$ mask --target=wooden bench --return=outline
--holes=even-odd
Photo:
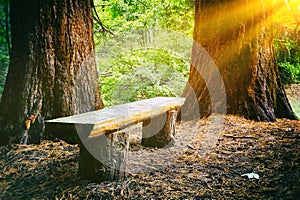
[[[122,179],[126,173],[126,168],[127,154],[129,143],[128,138],[128,134],[122,130],[131,125],[141,122],[143,123],[142,142],[142,146],[155,147],[164,147],[170,144],[175,134],[175,127],[177,111],[184,103],[185,98],[160,97],[114,106],[108,107],[101,110],[89,112],[72,116],[54,119],[46,121],[46,131],[69,143],[73,143],[79,144],[80,151],[79,174],[81,178],[100,181],[105,180],[115,180]]]

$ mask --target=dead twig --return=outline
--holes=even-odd
[[[208,184],[206,180],[204,180],[205,185],[211,190],[213,190],[213,188]]]
[[[227,135],[223,135],[224,137],[236,139],[258,139],[256,137],[250,136],[241,136]]]

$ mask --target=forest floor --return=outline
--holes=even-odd
[[[77,175],[79,149],[77,145],[70,145],[60,141],[53,142],[45,141],[40,145],[12,145],[0,147],[0,199],[196,199],[299,199],[300,193],[300,121],[279,119],[275,122],[256,122],[232,115],[214,115],[205,119],[182,122],[177,125],[177,132],[175,146],[161,149],[140,147],[140,125],[128,129],[132,136],[128,161],[128,174],[125,180],[117,182],[107,182],[97,183],[79,179]],[[293,99],[297,99],[300,92],[299,87],[293,85],[292,91],[287,92]],[[249,178],[246,173],[256,173],[259,177]]]

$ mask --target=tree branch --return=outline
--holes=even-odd
[[[114,33],[104,26],[98,14],[95,6],[93,1],[92,0],[92,5],[95,15],[94,17],[93,15],[93,17],[100,26],[103,32],[107,32],[111,34],[112,35],[114,35]]]
[[[146,7],[148,7],[145,3],[139,0],[137,0],[137,1]]]

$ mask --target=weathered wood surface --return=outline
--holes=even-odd
[[[82,140],[87,138],[99,136],[109,131],[122,129],[122,128],[135,123],[141,122],[147,119],[156,117],[170,110],[175,110],[179,107],[183,105],[185,98],[165,97],[150,98],[152,99],[143,100],[131,103],[109,107],[97,111],[89,112],[77,115],[50,120],[46,121],[46,127],[47,131],[55,132],[59,130],[59,133],[56,133],[56,136],[68,142],[73,143],[78,143]]]

